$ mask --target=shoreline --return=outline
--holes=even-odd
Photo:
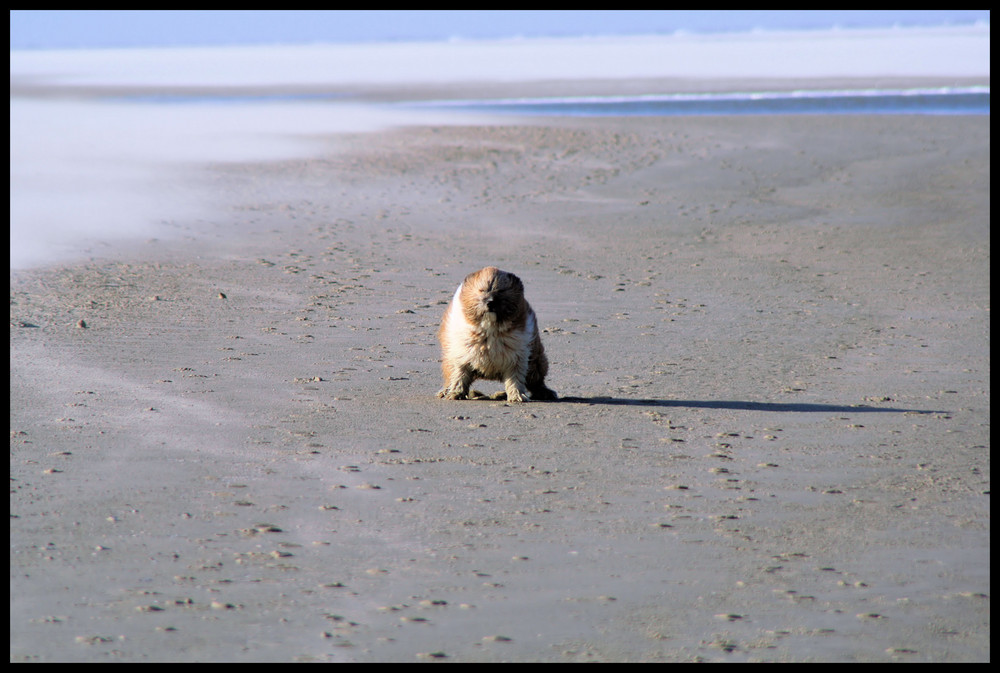
[[[989,661],[989,119],[968,118],[788,118],[542,119],[500,126],[438,126],[317,138],[317,157],[212,166],[204,185],[220,197],[219,210],[185,229],[187,239],[147,242],[89,261],[13,273],[11,283],[11,661]],[[523,404],[438,401],[436,324],[460,277],[489,262],[519,273],[539,318],[560,402]]]

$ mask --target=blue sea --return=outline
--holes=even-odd
[[[960,87],[889,89],[766,91],[680,94],[657,94],[626,96],[605,96],[433,101],[419,106],[518,115],[593,117],[606,116],[763,115],[776,114],[914,114],[947,115],[959,114],[990,115],[990,88],[986,86]]]
[[[842,30],[990,24],[990,10],[10,10],[10,50],[220,46],[420,41],[558,38],[609,35],[733,34],[766,31]]]

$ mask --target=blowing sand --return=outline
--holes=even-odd
[[[219,196],[219,210],[209,221],[180,223],[180,236],[113,251],[89,262],[11,274],[10,658],[14,661],[985,661],[990,659],[989,384],[990,117],[757,117],[557,120],[485,127],[412,127],[379,134],[317,138],[322,158],[208,167],[191,175]],[[490,263],[519,274],[538,316],[558,402],[442,401],[435,332],[446,303],[465,274]]]

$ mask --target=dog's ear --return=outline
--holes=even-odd
[[[524,291],[524,286],[522,282],[519,277],[512,273],[508,273],[510,285],[512,290],[522,295],[523,295]]]

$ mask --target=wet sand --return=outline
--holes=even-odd
[[[547,120],[487,127],[426,127],[315,139],[321,158],[192,168],[192,178],[218,194],[218,210],[202,221],[178,221],[176,236],[108,250],[89,262],[11,273],[10,655],[11,661],[988,661],[990,656],[989,559],[989,117],[759,117]],[[518,273],[539,319],[558,402],[445,401],[435,398],[440,379],[435,331],[446,303],[464,274],[489,263]]]

